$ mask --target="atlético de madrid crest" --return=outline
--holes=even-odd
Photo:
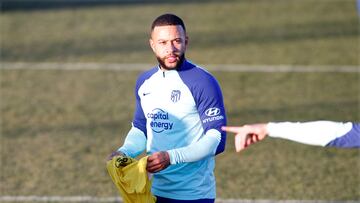
[[[175,103],[180,100],[181,92],[180,90],[172,90],[171,95],[171,101]]]

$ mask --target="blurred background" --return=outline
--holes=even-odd
[[[186,58],[209,69],[218,80],[223,90],[229,125],[238,125],[255,122],[328,120],[360,122],[359,20],[356,0],[199,0],[168,1],[156,0],[1,0],[0,29],[1,47],[0,92],[1,99],[0,176],[0,195],[77,196],[87,195],[99,197],[119,196],[105,168],[105,160],[108,154],[120,146],[131,125],[134,103],[133,91],[137,74],[156,65],[156,61],[148,44],[150,25],[155,18],[164,13],[173,13],[184,19],[190,40]],[[270,138],[239,154],[234,151],[233,135],[229,133],[225,152],[217,157],[216,171],[217,181],[217,194],[219,198],[265,199],[360,200],[360,151],[355,149],[338,149],[309,146]],[[235,67],[231,72],[223,67]]]

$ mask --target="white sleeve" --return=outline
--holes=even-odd
[[[188,162],[192,162],[197,161],[209,156],[214,155],[215,155],[216,149],[220,142],[221,138],[221,134],[218,130],[213,129],[209,130],[208,130],[206,134],[196,142],[193,143],[185,147],[170,150],[166,151],[169,153],[170,161],[171,164],[175,164]]]
[[[312,122],[306,122],[302,123],[298,122],[282,122],[276,123],[272,122],[268,123],[267,128],[268,133],[270,137],[275,137],[287,139],[298,142],[306,144],[314,145],[325,146],[331,141],[345,134],[350,131],[352,127],[352,123],[350,122],[345,123],[329,121],[314,121]]]
[[[139,129],[133,126],[128,133],[125,139],[123,146],[118,149],[118,150],[126,155],[131,157],[134,158],[141,154],[146,148],[146,137],[144,133]]]

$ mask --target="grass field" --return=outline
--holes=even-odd
[[[133,109],[133,96],[132,90],[137,72],[91,71],[71,71],[51,70],[47,71],[25,70],[2,70],[1,94],[3,99],[1,108],[2,122],[2,176],[1,193],[9,195],[94,195],[103,196],[116,195],[116,191],[105,171],[104,160],[108,153],[119,146],[129,128]],[[347,150],[325,149],[271,139],[248,150],[241,154],[235,154],[230,134],[226,152],[217,158],[218,195],[223,198],[250,198],[309,199],[359,199],[359,150]],[[342,120],[359,120],[359,96],[353,92],[360,92],[358,75],[349,73],[323,73],[319,74],[309,73],[215,73],[223,88],[230,124],[241,124],[247,122],[256,122],[272,120],[308,120],[319,119]]]
[[[40,10],[5,12],[1,14],[2,56],[2,61],[44,61],[67,62],[107,62],[130,63],[153,63],[154,59],[148,44],[148,34],[152,20],[160,14],[166,12],[173,12],[184,18],[190,38],[190,45],[187,56],[199,64],[255,64],[346,65],[358,65],[358,19],[355,0],[287,0],[272,0],[208,1],[204,0],[198,2],[186,1],[174,4],[158,3],[136,4],[120,4],[116,6],[109,6],[72,9],[46,10]]]
[[[196,63],[205,64],[262,64],[277,65],[282,64],[297,65],[359,65],[359,42],[358,19],[354,0],[320,0],[288,1],[245,0],[241,1],[209,1],[177,3],[120,4],[116,6],[107,6],[1,12],[1,62],[90,62],[113,63],[155,63],[147,43],[148,27],[154,17],[163,12],[174,12],[184,17],[191,38],[188,57]],[[120,146],[130,126],[134,105],[133,88],[139,71],[85,70],[0,70],[1,140],[0,195],[62,195],[67,196],[90,195],[104,197],[118,195],[105,169],[105,157],[113,150]],[[330,200],[360,200],[360,150],[327,149],[299,144],[283,140],[269,139],[240,154],[234,152],[232,135],[228,135],[226,152],[217,157],[216,173],[218,197],[225,198],[258,199],[307,199]],[[288,120],[295,121],[318,120],[323,119],[339,121],[360,121],[360,73],[253,73],[213,72],[219,81],[223,91],[229,124]]]

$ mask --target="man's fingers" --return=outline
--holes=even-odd
[[[256,134],[254,134],[250,137],[252,137],[252,141],[255,143],[259,141],[260,141],[259,136]]]
[[[108,161],[112,160],[113,157],[119,155],[126,156],[124,154],[118,151],[116,151],[112,152],[107,158],[107,162]]]
[[[157,159],[158,160],[153,160],[152,162],[148,162],[147,167],[146,166],[147,171],[153,173],[158,172],[165,168],[165,163],[164,163]]]
[[[246,139],[246,145],[248,146],[252,144],[252,142],[253,144],[252,139],[250,135],[248,139]]]
[[[254,134],[239,134],[235,135],[235,144],[236,152],[239,152],[243,150],[247,147],[259,141],[258,135]]]
[[[157,161],[158,163],[158,158],[157,160],[156,156],[152,155],[148,157],[147,162],[147,167],[149,167],[149,168],[154,166],[154,165],[158,164]]]
[[[222,126],[222,128],[221,128],[223,131],[235,133],[235,147],[237,152],[239,152],[249,146],[264,139],[267,135],[266,126],[267,125],[262,123],[260,124],[252,124],[240,126]]]
[[[242,150],[247,146],[245,146],[246,134],[245,136],[243,135],[238,134],[236,135],[235,136],[235,144],[236,152],[240,152]]]
[[[248,142],[248,133],[250,133],[245,130],[247,129],[243,127],[231,126],[222,126],[222,128],[221,129],[228,132],[236,133],[235,138],[235,146],[236,152],[239,152],[244,149],[249,145]]]
[[[152,173],[154,173],[156,168],[157,168],[156,158],[155,160],[153,157],[154,156],[149,156],[147,160],[147,163],[146,170]]]
[[[223,126],[220,128],[224,131],[235,133],[239,133],[240,132],[242,128],[241,127],[231,126]]]
[[[163,169],[164,167],[162,163],[158,161],[155,160],[151,162],[148,162],[146,169],[149,172],[154,173],[159,171]]]
[[[148,167],[146,168],[148,172],[149,172],[153,173],[158,171],[159,169],[159,167],[160,166],[151,164],[146,166]]]
[[[147,165],[150,166],[156,165],[160,163],[160,161],[157,157],[153,156],[149,156],[147,160]]]
[[[153,167],[153,168],[146,170],[151,173],[156,173],[162,170],[162,168],[160,167]]]
[[[153,161],[156,160],[156,157],[152,155],[148,157],[147,160],[148,163]]]
[[[147,162],[147,168],[146,166],[147,171],[153,173],[158,172],[166,168],[170,165],[170,159],[168,154],[169,153],[161,151],[163,152],[157,152],[148,157]]]

